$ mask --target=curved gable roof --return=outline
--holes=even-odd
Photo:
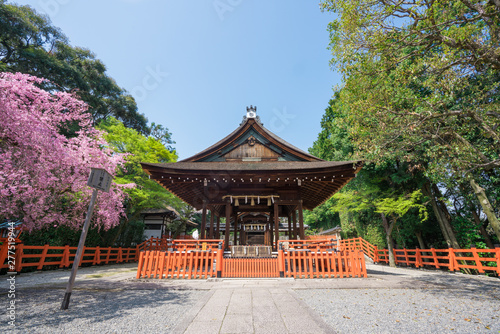
[[[252,130],[254,131],[268,141],[268,144],[275,146],[290,156],[294,157],[296,161],[324,161],[296,147],[274,134],[253,118],[247,118],[237,129],[221,140],[204,150],[188,158],[182,160],[179,162],[198,162],[213,161],[213,157],[219,155],[219,152],[230,149],[236,146],[238,141],[244,137],[248,137]]]

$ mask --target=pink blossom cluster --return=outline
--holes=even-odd
[[[39,229],[48,225],[66,225],[78,228],[83,225],[92,190],[86,184],[91,167],[103,168],[113,175],[118,167],[124,163],[124,156],[113,152],[103,137],[101,132],[92,127],[92,117],[87,111],[87,105],[70,94],[62,92],[48,92],[38,87],[46,80],[25,74],[0,73],[0,222],[6,219],[23,221],[28,230]],[[99,192],[93,216],[93,223],[98,226],[107,229],[117,225],[124,214],[123,202],[125,195],[122,187],[113,184],[109,193]],[[67,137],[61,132],[76,124],[80,125],[75,135]]]

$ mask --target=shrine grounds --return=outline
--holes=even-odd
[[[4,311],[1,318],[0,331],[15,333],[301,333],[500,333],[500,279],[482,276],[472,276],[430,270],[395,268],[367,263],[368,278],[320,279],[229,279],[183,280],[135,279],[137,263],[80,268],[68,310],[60,310],[70,269],[27,273],[15,277],[15,327],[10,326],[7,309],[9,305],[7,276],[1,276],[0,303]]]

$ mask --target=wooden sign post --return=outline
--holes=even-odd
[[[99,168],[91,168],[91,172],[88,180],[87,185],[94,188],[85,221],[75,257],[73,262],[72,269],[65,295],[62,303],[61,310],[69,309],[68,308],[73,287],[79,265],[83,255],[83,250],[95,203],[97,196],[98,190],[109,192],[111,184],[112,177],[106,170]]]

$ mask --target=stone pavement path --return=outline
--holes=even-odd
[[[291,290],[277,287],[256,287],[221,289],[214,290],[209,295],[208,300],[204,300],[192,311],[192,315],[187,317],[188,327],[184,330],[186,324],[181,324],[176,328],[176,332],[183,333],[288,333],[327,333],[333,331],[306,306],[299,301]]]

